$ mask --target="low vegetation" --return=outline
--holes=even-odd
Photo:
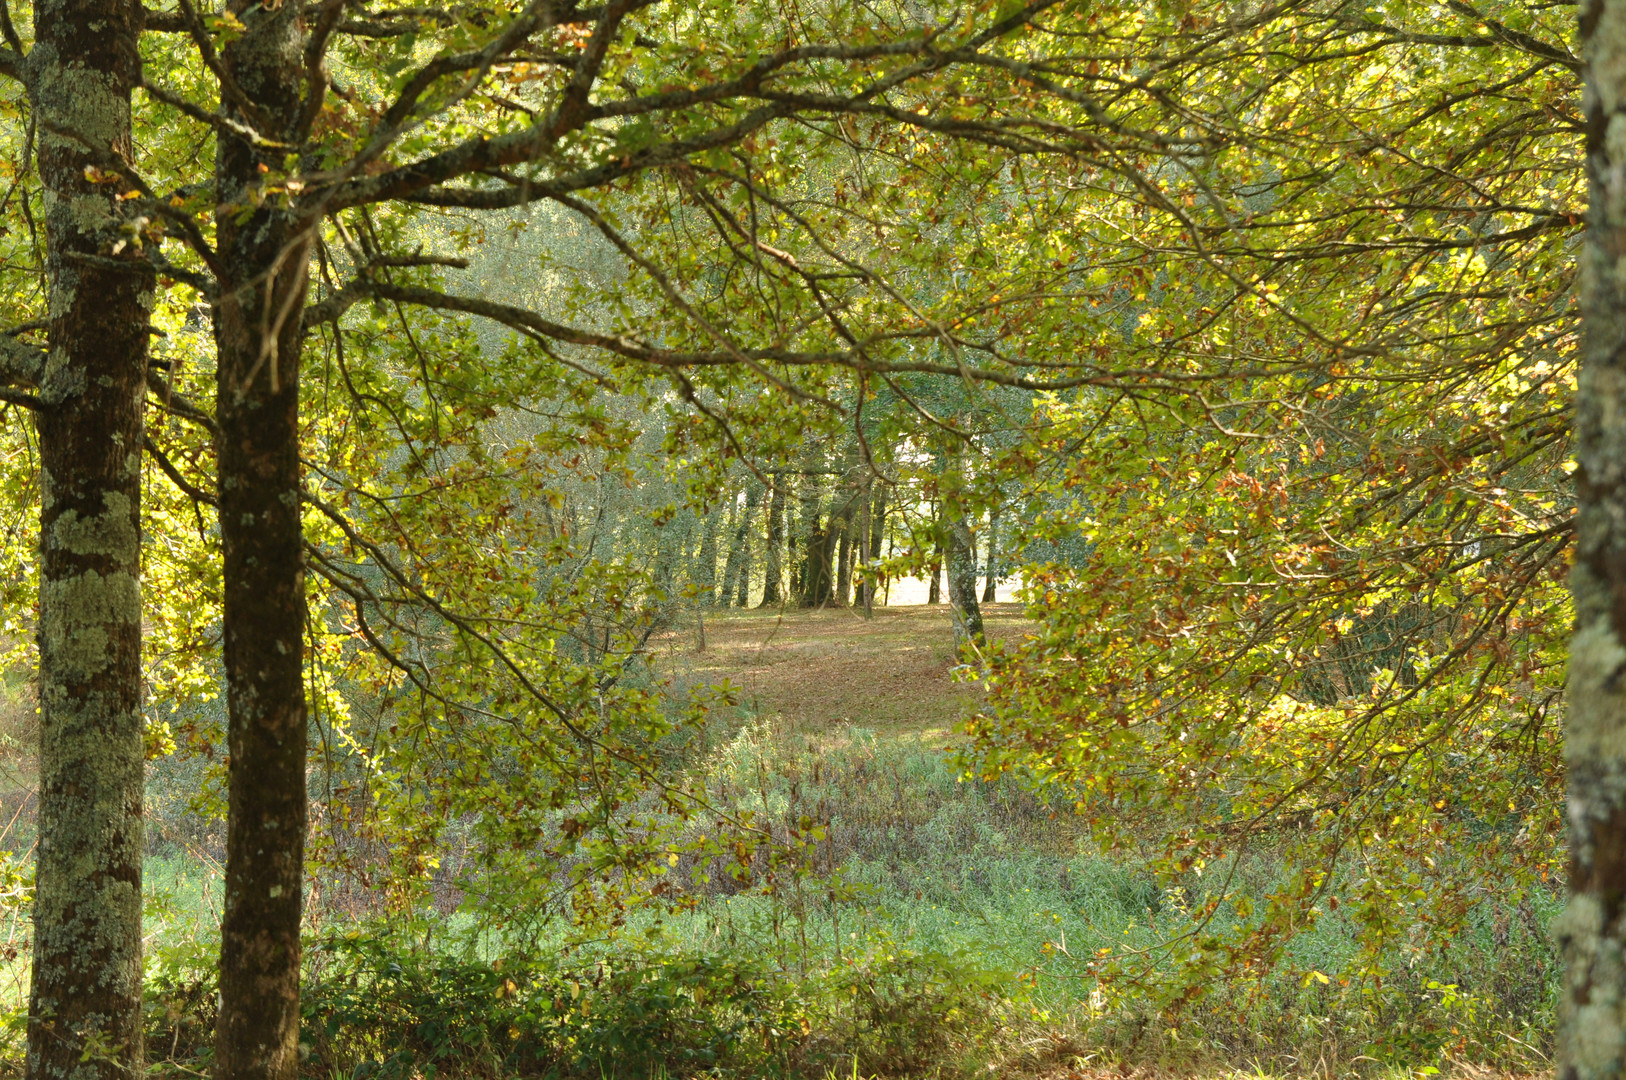
[[[1269,1076],[1542,1070],[1550,1051],[1557,961],[1544,927],[1560,901],[1556,889],[1486,896],[1449,948],[1396,953],[1386,980],[1350,979],[1353,927],[1331,912],[1264,978],[1229,980],[1174,1008],[1091,970],[1098,950],[1176,950],[1219,869],[1160,885],[1134,851],[1101,852],[1069,803],[1019,780],[975,781],[955,758],[961,717],[980,700],[980,686],[957,676],[952,636],[942,608],[880,608],[872,621],[848,611],[730,613],[711,618],[703,654],[690,624],[655,642],[655,675],[675,697],[723,681],[738,688],[736,706],[716,713],[683,753],[703,773],[720,814],[812,840],[795,867],[760,859],[705,881],[692,855],[673,868],[683,900],[629,912],[611,936],[585,943],[560,926],[518,935],[464,916],[387,917],[345,892],[315,893],[310,907],[302,1045],[309,1077],[759,1077],[1070,1076],[1134,1070],[1221,1075],[1240,1065]],[[193,1076],[211,1061],[220,880],[218,827],[171,794],[196,784],[170,759],[152,766],[148,888],[147,1050],[158,1075]],[[9,942],[24,941],[27,805],[10,830]],[[19,1069],[28,957],[7,946],[4,982],[11,1032],[5,1061]],[[1243,893],[1265,894],[1279,869],[1263,851],[1238,868]],[[988,606],[988,632],[996,639],[1024,632],[1019,606]]]

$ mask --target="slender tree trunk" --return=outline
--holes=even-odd
[[[990,513],[989,524],[988,552],[984,571],[985,581],[982,599],[984,603],[996,602],[998,577],[997,544],[999,513],[997,507]]]
[[[1618,133],[1626,127],[1626,1],[1582,0],[1580,22],[1587,81],[1583,101],[1590,200],[1579,278],[1583,332],[1574,428],[1577,503],[1575,560],[1570,578],[1576,619],[1568,667],[1566,738],[1571,891],[1568,906],[1552,928],[1567,965],[1559,1009],[1558,1080],[1618,1080],[1626,1070],[1626,884],[1626,692],[1620,678],[1626,667],[1626,265],[1626,149]]]
[[[855,531],[854,510],[860,495],[854,491],[848,499],[840,517],[834,596],[836,604],[843,607],[850,606],[852,599],[852,588],[854,536]]]
[[[38,168],[45,194],[49,306],[49,354],[38,388],[42,495],[39,645],[41,730],[34,938],[27,1067],[30,1078],[122,1078],[143,1073],[141,921],[143,753],[141,705],[140,485],[148,327],[154,282],[148,265],[132,251],[113,252],[121,221],[114,197],[123,185],[97,184],[85,171],[133,155],[130,98],[141,72],[137,47],[144,11],[135,0],[43,0],[36,4],[31,94],[39,129]]]
[[[864,610],[865,618],[871,618],[873,614],[874,589],[873,582],[871,535],[871,521],[874,503],[871,481],[866,481],[863,494],[862,515],[858,525],[858,557],[860,568],[860,580],[858,598]]]
[[[756,510],[760,505],[763,492],[762,486],[757,483],[750,483],[747,488],[744,514],[739,526],[738,540],[740,555],[740,568],[737,589],[737,606],[742,609],[748,608],[753,568],[751,533],[751,526]]]
[[[302,682],[302,643],[306,617],[300,506],[298,379],[311,223],[297,219],[275,198],[260,199],[257,191],[284,168],[282,146],[255,144],[224,128],[217,134],[218,248],[222,274],[215,319],[218,353],[217,416],[220,426],[220,518],[224,555],[224,645],[230,760],[225,894],[214,1073],[221,1080],[294,1080],[298,1066],[300,932],[306,818],[306,712]],[[247,118],[230,99],[221,103],[222,115],[275,141],[291,139],[301,110],[303,27],[298,4],[265,5],[233,0],[229,7],[246,28],[222,50],[222,62],[260,115]]]
[[[781,473],[774,477],[770,494],[766,535],[764,595],[761,606],[766,607],[778,606],[784,602],[784,559],[787,474]]]
[[[842,525],[839,521],[832,520],[826,523],[826,527],[822,536],[817,565],[818,576],[814,589],[815,602],[817,606],[833,605],[836,601],[836,560]]]
[[[866,604],[867,609],[873,606],[880,576],[868,563],[880,561],[882,546],[885,534],[885,523],[887,511],[887,496],[885,484],[876,487],[869,512],[867,566],[865,574]]]
[[[745,535],[739,526],[742,515],[736,497],[730,497],[727,519],[724,530],[728,545],[719,595],[715,602],[721,606],[725,607],[733,605],[740,565],[741,548]]]
[[[942,602],[941,577],[944,560],[944,549],[941,535],[934,529],[934,559],[929,569],[929,586],[928,605],[934,605]]]

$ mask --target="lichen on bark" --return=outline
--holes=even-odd
[[[26,63],[30,103],[39,120],[38,170],[45,195],[48,279],[48,350],[39,360],[13,351],[7,369],[37,378],[41,480],[39,641],[41,730],[34,944],[27,1065],[30,1077],[114,1080],[142,1072],[141,900],[143,743],[141,711],[139,473],[151,282],[148,265],[129,254],[111,259],[120,221],[117,187],[96,183],[96,169],[132,153],[130,96],[141,75],[137,42],[143,13],[137,0],[43,0],[35,5],[35,46]]]
[[[1558,1071],[1563,1080],[1616,1080],[1626,1069],[1626,880],[1626,4],[1620,0],[1584,0],[1580,13],[1582,44],[1588,67],[1584,100],[1590,209],[1580,268],[1583,331],[1574,423],[1577,492],[1576,555],[1571,581],[1576,621],[1569,661],[1566,720],[1571,898],[1553,929],[1565,959],[1565,981],[1560,1003]]]

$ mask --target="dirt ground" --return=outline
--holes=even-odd
[[[705,616],[705,652],[697,651],[699,637],[693,625],[665,636],[658,645],[664,667],[682,681],[720,683],[725,679],[741,690],[741,701],[766,715],[779,714],[796,730],[816,730],[852,722],[873,729],[927,733],[945,732],[979,701],[983,692],[977,683],[957,680],[952,628],[947,604],[880,607],[869,620],[858,610],[831,608],[818,610],[716,611]],[[1026,620],[1018,603],[983,604],[986,633],[997,639],[1017,639],[1025,632]]]

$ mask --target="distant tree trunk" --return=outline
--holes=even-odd
[[[229,803],[214,1075],[223,1080],[292,1080],[297,1075],[304,845],[307,820],[307,717],[303,689],[303,645],[306,614],[300,503],[299,384],[302,320],[315,222],[297,217],[287,202],[261,196],[266,177],[285,168],[286,140],[298,144],[304,82],[304,11],[298,4],[260,5],[234,0],[227,7],[244,27],[222,47],[221,62],[257,112],[246,116],[231,98],[223,98],[219,111],[228,124],[216,131],[216,197],[227,210],[216,218],[220,287],[215,314],[220,495],[219,514],[223,551],[223,651],[228,717]]]
[[[727,517],[724,526],[724,533],[728,543],[727,553],[725,557],[724,570],[718,594],[713,601],[719,606],[726,607],[732,605],[739,571],[740,551],[743,534],[740,528],[740,513],[737,496],[730,496]]]
[[[786,473],[779,473],[773,477],[767,517],[764,594],[761,607],[780,606],[784,601],[784,564],[786,497],[789,482]]]
[[[710,606],[716,603],[717,585],[717,564],[718,560],[717,541],[718,528],[722,512],[720,507],[706,514],[702,532],[702,537],[696,560],[694,583],[697,588],[697,601],[703,606]]]
[[[1569,654],[1565,733],[1571,893],[1565,910],[1552,927],[1565,961],[1564,987],[1559,1004],[1556,1074],[1561,1080],[1619,1080],[1626,1066],[1626,918],[1626,700],[1620,677],[1626,666],[1626,283],[1620,260],[1626,249],[1626,153],[1618,134],[1626,124],[1626,4],[1619,0],[1587,0],[1579,7],[1583,58],[1587,61],[1584,106],[1590,204],[1579,267],[1582,336],[1573,433],[1577,503],[1574,559],[1570,577],[1575,627]]]
[[[957,643],[960,647],[973,642],[980,643],[983,638],[983,622],[977,598],[977,568],[975,539],[963,515],[945,521],[941,529],[946,549],[948,589],[952,619]]]
[[[822,605],[828,596],[830,578],[826,553],[828,546],[826,532],[822,522],[823,486],[818,480],[814,470],[819,461],[817,448],[809,443],[803,455],[803,475],[799,497],[798,525],[796,535],[798,553],[793,588],[797,603],[804,608]]]
[[[798,604],[803,607],[820,607],[829,600],[831,586],[830,557],[833,535],[828,532],[825,524],[815,517],[810,532],[804,536],[798,572]]]
[[[121,222],[115,196],[124,186],[99,183],[85,173],[109,158],[134,159],[130,98],[141,71],[137,45],[144,9],[134,0],[40,0],[36,3],[31,98],[39,123],[38,169],[45,193],[50,353],[37,388],[41,480],[39,652],[40,758],[33,960],[27,1033],[29,1077],[107,1080],[143,1074],[142,973],[143,740],[141,707],[140,480],[152,268],[133,251],[108,259]]]
[[[869,564],[880,561],[887,509],[886,486],[877,484],[869,504],[869,516],[865,576],[865,608],[873,607],[879,582],[879,573]]]
[[[998,507],[990,512],[988,536],[988,552],[984,570],[985,580],[982,601],[986,603],[996,602],[997,583],[998,579],[997,544],[999,517]]]
[[[938,531],[934,529],[934,559],[929,569],[929,588],[928,605],[934,605],[942,602],[941,576],[944,559],[944,550],[942,538]]]
[[[836,581],[835,588],[835,603],[839,606],[846,607],[851,605],[852,595],[853,557],[855,525],[849,503],[849,511],[842,517],[838,544]]]
[[[743,609],[748,607],[753,569],[751,534],[750,530],[755,511],[760,505],[764,488],[758,483],[750,482],[747,487],[744,513],[738,528],[738,548],[740,555],[740,564],[737,588],[737,606]]]

